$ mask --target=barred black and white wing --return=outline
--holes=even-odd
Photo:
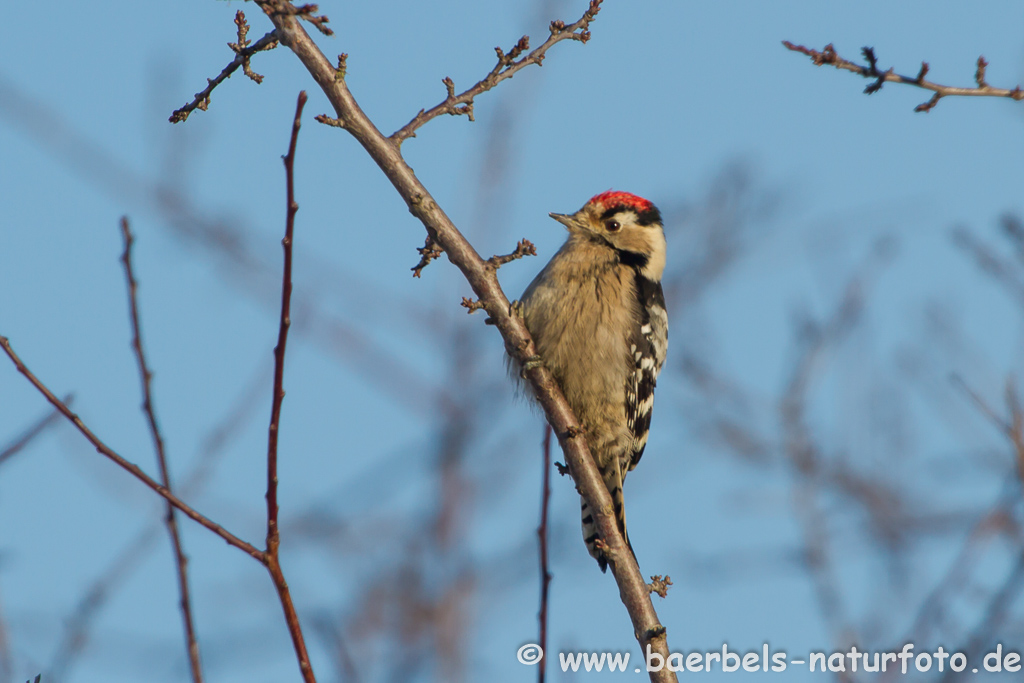
[[[657,378],[667,354],[668,323],[662,286],[637,272],[636,286],[640,307],[640,324],[636,329],[630,342],[634,363],[634,371],[626,383],[626,408],[627,424],[633,436],[633,448],[629,462],[623,464],[631,471],[640,461],[647,443]]]

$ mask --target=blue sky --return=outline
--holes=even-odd
[[[262,538],[264,456],[284,203],[281,162],[297,92],[310,91],[297,161],[296,296],[303,296],[289,352],[282,436],[282,516],[297,527],[311,510],[329,510],[347,525],[401,525],[434,499],[431,441],[437,437],[437,394],[467,398],[449,373],[464,335],[475,356],[468,383],[489,388],[488,419],[475,430],[465,475],[474,485],[459,552],[507,573],[477,576],[467,670],[497,680],[523,680],[512,654],[536,632],[532,531],[536,523],[539,420],[505,385],[500,338],[456,305],[470,290],[444,259],[409,278],[424,233],[379,171],[346,133],[312,122],[328,105],[295,58],[282,48],[253,59],[261,86],[237,74],[214,92],[210,108],[173,127],[166,118],[229,61],[235,10],[247,11],[255,39],[270,25],[253,4],[238,2],[75,3],[59,0],[44,11],[23,2],[6,9],[9,30],[0,50],[0,331],[55,393],[74,392],[74,409],[115,449],[154,472],[131,353],[117,220],[127,213],[137,236],[135,260],[157,406],[177,480],[197,464],[209,431],[241,404],[242,423],[194,499],[196,506],[250,540]],[[985,276],[950,241],[951,228],[964,226],[996,243],[999,216],[1022,211],[1022,105],[996,99],[946,99],[928,115],[912,111],[929,93],[891,84],[868,98],[863,78],[811,63],[780,46],[783,39],[819,48],[830,42],[848,59],[871,44],[883,65],[912,75],[926,59],[936,82],[970,86],[978,54],[985,54],[990,84],[1011,87],[1024,80],[1021,3],[608,2],[587,45],[567,43],[476,102],[476,122],[442,116],[402,148],[421,180],[483,255],[509,252],[522,236],[535,242],[539,256],[501,269],[506,292],[516,297],[563,237],[546,213],[574,211],[596,192],[614,187],[647,196],[672,216],[694,220],[726,168],[744,167],[751,197],[772,197],[772,211],[753,211],[739,259],[672,325],[674,365],[692,351],[744,387],[754,420],[770,420],[794,359],[794,312],[824,319],[881,236],[896,240],[895,254],[869,279],[867,313],[850,339],[823,361],[829,367],[811,397],[813,430],[836,451],[883,460],[897,489],[977,515],[994,499],[1007,464],[1000,437],[961,395],[942,385],[937,400],[957,416],[944,421],[893,372],[907,354],[928,360],[942,378],[957,372],[996,406],[1008,373],[1021,372],[1021,305]],[[797,570],[711,581],[684,578],[703,557],[772,557],[797,543],[785,468],[750,469],[702,440],[691,387],[678,369],[661,381],[651,446],[627,487],[633,540],[649,572],[679,576],[669,600],[656,602],[674,649],[757,648],[764,640],[796,651],[830,644],[806,577]],[[0,605],[19,681],[47,669],[75,602],[128,541],[160,516],[154,497],[62,425],[0,468]],[[348,85],[378,127],[389,133],[444,95],[443,76],[464,88],[491,69],[495,44],[508,48],[525,32],[539,43],[551,18],[576,19],[581,2],[321,3],[337,35],[315,38],[327,55],[348,52]],[[293,680],[297,672],[268,582],[256,563],[190,524],[185,526],[209,680]],[[165,537],[106,605],[69,680],[186,680],[173,574]],[[556,477],[552,646],[636,648],[610,577],[598,574],[579,543],[573,490]],[[310,541],[287,548],[285,563],[303,614],[351,601],[381,548],[322,552]],[[47,411],[41,399],[7,362],[0,363],[0,445]],[[911,605],[949,562],[963,532],[954,531],[913,555]],[[901,415],[908,459],[887,463],[865,405]],[[866,557],[843,567],[842,584],[850,598],[874,594],[875,565]],[[929,306],[954,319],[963,336],[955,353],[929,337]],[[244,259],[188,235],[223,225],[245,244]],[[301,317],[310,308],[345,324],[342,340]],[[943,459],[976,452],[977,471],[942,470]],[[332,680],[327,650],[313,645],[322,680]],[[862,550],[841,527],[835,542],[855,557]],[[999,576],[1002,559],[984,558],[982,576]]]

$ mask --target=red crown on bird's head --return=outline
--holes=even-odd
[[[627,192],[610,190],[594,196],[589,200],[588,204],[593,204],[600,205],[603,211],[612,208],[632,208],[639,214],[650,210],[654,208],[653,203],[648,200],[633,194]]]

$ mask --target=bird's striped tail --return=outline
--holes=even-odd
[[[587,501],[581,498],[582,531],[585,543],[590,555],[596,559],[602,572],[607,571],[608,559],[607,554],[597,547],[597,540],[601,537]],[[626,531],[625,509],[621,480],[617,471],[605,477],[605,482],[611,496],[618,526],[628,548],[636,559]]]

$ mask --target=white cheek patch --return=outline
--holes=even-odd
[[[659,282],[664,272],[666,261],[666,254],[667,246],[663,230],[657,226],[650,226],[645,228],[648,242],[648,248],[647,252],[649,255],[648,262],[642,271],[642,275],[655,282]]]

